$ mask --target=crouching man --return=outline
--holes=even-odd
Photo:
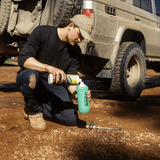
[[[77,86],[69,86],[57,84],[59,81],[63,83],[66,79],[66,74],[77,74],[78,70],[80,66],[80,59],[81,51],[77,43],[80,43],[85,37],[86,39],[90,36],[90,34],[86,26],[91,25],[90,19],[87,16],[79,14],[70,19],[70,21],[66,27],[62,28],[58,28],[51,26],[40,26],[35,29],[29,36],[26,42],[20,52],[19,55],[18,63],[21,68],[17,75],[17,83],[26,103],[25,105],[24,112],[26,119],[28,119],[32,128],[38,130],[44,130],[47,128],[46,123],[43,117],[44,115],[52,119],[56,119],[56,121],[66,125],[77,125],[78,115],[76,109],[69,95],[72,94],[77,98],[76,89]],[[48,75],[49,73],[53,74],[53,81],[56,82],[52,85],[48,84]],[[91,93],[89,90],[88,95],[89,100],[91,100]]]

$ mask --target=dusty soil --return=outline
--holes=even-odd
[[[62,160],[105,160],[132,159],[130,160],[146,159],[151,160],[160,159],[160,82],[160,75],[151,70],[147,71],[146,85],[139,99],[135,101],[120,101],[114,99],[103,90],[103,85],[99,83],[99,86],[102,85],[101,90],[96,90],[93,86],[89,86],[92,91],[92,101],[90,102],[91,110],[88,114],[79,114],[79,117],[82,121],[79,126],[69,127],[71,126],[65,126],[48,121],[47,122],[48,127],[46,131],[38,131],[31,129],[28,121],[24,119],[23,113],[24,103],[22,94],[17,90],[15,82],[16,73],[20,68],[15,64],[5,65],[0,68],[0,159],[5,160]],[[121,130],[115,130],[85,129],[83,124],[85,122],[89,123],[94,122],[95,126],[121,128]]]

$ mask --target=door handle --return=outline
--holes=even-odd
[[[135,16],[135,20],[138,21],[140,21],[140,17],[139,16]]]

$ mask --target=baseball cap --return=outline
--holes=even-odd
[[[70,21],[76,25],[78,28],[79,26],[80,31],[82,35],[85,39],[91,40],[91,33],[93,26],[92,20],[88,17],[82,14],[78,14],[74,16],[75,17],[70,18]]]

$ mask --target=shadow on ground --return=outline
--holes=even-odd
[[[143,149],[140,151],[141,150],[137,147],[132,147],[127,146],[122,142],[121,142],[117,139],[121,139],[121,135],[120,134],[116,134],[114,138],[118,140],[112,140],[110,139],[112,135],[108,134],[105,136],[110,136],[109,138],[102,137],[103,139],[100,137],[96,139],[93,137],[89,139],[78,141],[73,145],[73,149],[75,144],[75,147],[79,149],[72,153],[80,160],[86,160],[84,159],[91,160],[126,160],[133,159],[137,160],[139,159],[144,160],[142,159],[154,160],[159,159],[153,153],[157,151],[151,151],[146,153],[146,149],[147,150],[149,149],[145,146],[141,148]],[[159,148],[158,145],[157,143],[157,148]],[[78,143],[79,145],[79,146],[77,145]]]
[[[16,83],[7,83],[5,84],[0,84],[0,91],[7,92],[18,92],[19,90]]]

